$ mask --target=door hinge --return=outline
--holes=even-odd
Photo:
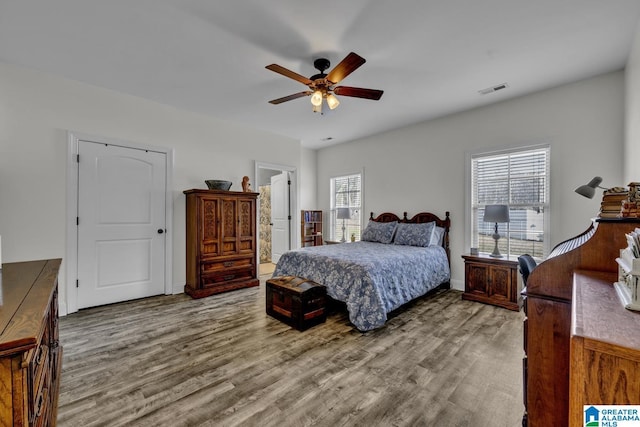
[[[288,180],[287,183],[289,185],[291,185],[291,180]]]
[[[78,153],[76,156],[76,162],[79,163],[79,157],[80,157]]]
[[[76,217],[76,225],[79,225],[79,217]]]
[[[79,288],[79,281],[77,278],[76,283],[76,288]]]
[[[288,217],[288,220],[291,220],[292,218],[290,214]]]

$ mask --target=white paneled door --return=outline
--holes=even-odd
[[[289,249],[290,233],[289,180],[289,172],[283,172],[282,174],[276,175],[271,177],[271,217],[272,231],[271,235],[272,245],[272,262],[277,264],[281,255]]]
[[[165,211],[166,153],[161,153],[79,140],[78,147],[79,158],[78,181],[78,276],[77,299],[78,309],[161,294],[165,292]]]

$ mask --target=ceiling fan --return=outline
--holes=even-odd
[[[322,112],[322,104],[324,98],[331,110],[335,109],[340,103],[336,95],[355,97],[374,100],[379,100],[383,94],[382,90],[371,89],[343,86],[334,86],[337,84],[367,61],[352,51],[332,70],[327,74],[323,73],[331,66],[329,60],[325,58],[319,58],[314,61],[314,67],[320,72],[308,78],[279,65],[273,64],[266,66],[266,68],[302,83],[308,86],[309,90],[290,95],[269,101],[269,103],[276,105],[288,101],[302,97],[311,95],[311,101],[314,112]]]

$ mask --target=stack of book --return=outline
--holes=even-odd
[[[615,187],[604,191],[603,197],[602,199],[600,212],[599,216],[603,218],[616,218],[621,216],[622,205],[624,201],[627,201],[628,197],[628,192],[626,188],[622,187]]]
[[[628,197],[622,203],[620,217],[625,218],[636,218],[640,217],[640,195],[638,191],[640,188],[640,183],[634,182],[629,183],[629,188]]]
[[[619,266],[618,281],[613,284],[624,307],[631,310],[640,311],[640,229],[636,228],[633,232],[625,235],[628,243],[628,247],[620,251],[620,257],[615,259]]]
[[[640,207],[638,202],[627,201],[623,201],[619,217],[626,218],[636,218],[640,217],[639,213]]]

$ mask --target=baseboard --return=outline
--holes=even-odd
[[[464,291],[465,289],[464,281],[460,280],[450,280],[451,285],[451,289],[455,289],[457,290]]]

